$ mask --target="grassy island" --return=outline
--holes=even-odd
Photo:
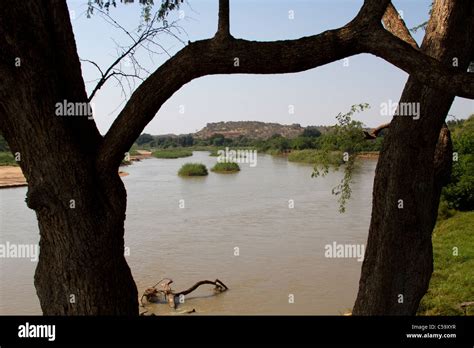
[[[234,162],[229,162],[227,163],[216,163],[214,167],[210,170],[217,173],[235,173],[240,171],[240,168],[238,164]]]
[[[202,164],[198,163],[185,163],[178,172],[178,175],[181,176],[187,177],[188,176],[204,176],[208,175],[208,171],[206,167]]]

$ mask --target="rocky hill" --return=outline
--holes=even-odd
[[[276,123],[269,123],[254,121],[231,121],[227,122],[207,123],[206,127],[195,133],[194,137],[203,139],[208,138],[215,134],[221,134],[228,138],[237,138],[240,136],[244,136],[253,139],[266,139],[277,133],[288,138],[292,138],[296,137],[302,133],[304,129],[300,124],[284,125]]]

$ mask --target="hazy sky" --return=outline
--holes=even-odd
[[[352,104],[366,102],[371,105],[371,109],[354,117],[369,126],[376,126],[390,120],[389,116],[380,115],[381,103],[397,102],[407,79],[407,74],[379,58],[366,54],[350,57],[348,67],[340,61],[300,73],[276,75],[228,75],[208,76],[194,80],[183,87],[169,99],[145,129],[147,133],[156,134],[193,132],[205,126],[206,122],[253,120],[286,124],[299,123],[304,126],[311,125],[334,125],[336,115],[349,109]],[[234,37],[252,40],[267,41],[299,38],[342,26],[354,17],[362,5],[363,0],[231,0],[231,32]],[[86,19],[87,0],[68,0],[72,21],[80,58],[96,61],[104,70],[117,56],[117,45],[128,46],[131,41],[119,30],[110,25],[99,14]],[[188,0],[181,13],[176,12],[170,17],[170,21],[184,15],[179,24],[184,30],[179,35],[184,42],[208,38],[214,35],[217,25],[217,0]],[[120,87],[111,79],[97,94],[94,99],[95,119],[101,133],[105,133],[123,106]],[[412,27],[427,20],[430,0],[393,0],[394,4],[401,13],[408,26]],[[110,15],[125,28],[132,30],[140,24],[140,6],[136,4],[124,5],[117,0],[118,6],[110,11]],[[474,101],[457,97],[449,113],[459,118],[465,118],[474,111]],[[144,51],[137,57],[150,72],[156,70],[169,56],[165,54],[150,56]],[[159,36],[158,42],[172,55],[185,45],[167,35]],[[98,72],[91,64],[83,63],[83,73],[86,82],[98,78]],[[415,34],[415,39],[420,43],[424,34],[422,30]],[[86,84],[89,92],[96,85],[92,82]],[[294,114],[289,114],[289,105],[294,105]],[[295,19],[290,19],[290,10]]]

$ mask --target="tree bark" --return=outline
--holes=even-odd
[[[35,284],[44,315],[98,314],[138,315],[137,290],[124,256],[124,225],[126,202],[126,192],[116,169],[106,171],[96,165],[95,159],[102,139],[93,121],[86,116],[56,116],[56,103],[65,101],[72,102],[87,102],[87,98],[67,7],[64,1],[52,0],[47,2],[37,1],[10,1],[0,8],[0,37],[4,38],[0,59],[0,74],[2,78],[0,89],[0,127],[13,152],[19,152],[21,157],[20,165],[28,182],[27,204],[37,215],[40,233],[40,256],[35,275]]]
[[[421,115],[419,121],[405,116],[395,116],[390,125],[390,131],[385,140],[377,166],[374,184],[372,217],[358,294],[353,311],[353,315],[415,315],[421,299],[427,290],[433,267],[431,235],[436,221],[441,188],[450,170],[450,158],[442,155],[448,153],[451,146],[447,129],[440,132],[454,96],[423,85],[414,78],[410,76],[399,102],[419,102]],[[459,0],[438,0],[434,2],[433,11],[421,49],[425,53],[439,60],[447,66],[453,66],[453,58],[457,58],[459,71],[466,71],[473,50],[474,16],[474,2]],[[404,205],[400,209],[400,201]]]

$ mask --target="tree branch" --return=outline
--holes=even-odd
[[[221,39],[226,39],[231,38],[230,29],[230,9],[229,0],[219,0],[219,4],[218,25],[218,29],[216,33],[215,37]]]
[[[390,122],[381,125],[371,130],[371,132],[363,131],[364,135],[365,135],[365,139],[374,139],[378,137],[379,133],[383,130],[390,127]]]
[[[365,0],[363,5],[356,18],[362,25],[366,25],[371,26],[380,23],[386,11],[386,9],[391,0]]]
[[[366,0],[361,10],[355,19],[342,28],[327,31],[320,34],[293,40],[261,42],[233,39],[224,42],[217,38],[199,41],[189,44],[161,66],[137,88],[105,136],[104,142],[98,157],[98,167],[104,170],[113,170],[119,165],[124,153],[128,150],[144,128],[153,118],[163,103],[185,84],[199,77],[216,74],[278,74],[304,71],[360,53],[371,53],[384,59],[405,71],[424,84],[456,95],[474,99],[474,75],[467,73],[463,73],[445,66],[437,60],[423,53],[384,29],[380,22],[390,1],[386,0]]]
[[[390,2],[387,7],[384,15],[382,19],[386,29],[387,30],[397,37],[410,44],[413,48],[418,48],[418,44],[416,42],[413,38],[404,21],[399,14],[391,2]]]
[[[433,58],[414,48],[408,43],[398,38],[384,29],[382,26],[372,28],[365,40],[358,41],[362,45],[364,51],[378,56],[403,70],[425,85],[432,87],[436,89],[441,89],[448,93],[466,98],[474,99],[474,75],[445,65]]]

